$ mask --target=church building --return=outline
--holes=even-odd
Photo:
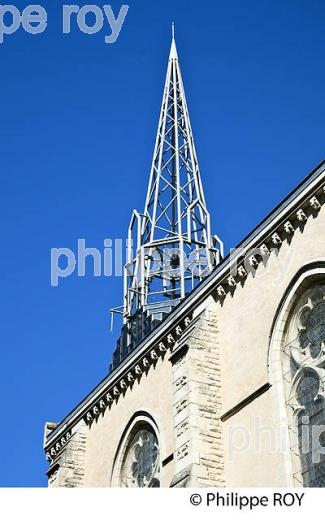
[[[316,167],[249,235],[225,257],[222,240],[211,232],[210,214],[206,205],[175,41],[173,35],[157,135],[144,211],[133,211],[128,232],[128,256],[124,271],[124,296],[122,306],[112,310],[122,316],[123,324],[108,374],[59,424],[45,423],[44,448],[48,462],[48,485],[52,487],[268,487],[286,486],[325,487],[325,161]]]

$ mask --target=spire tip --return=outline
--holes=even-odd
[[[170,53],[169,59],[176,59],[178,58],[177,54],[175,38],[175,24],[173,20],[172,25],[172,39]]]

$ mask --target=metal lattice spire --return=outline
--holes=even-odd
[[[185,298],[186,294],[211,271],[223,255],[223,244],[216,236],[212,240],[210,228],[210,217],[206,205],[199,169],[177,52],[173,24],[172,31],[172,39],[162,104],[146,200],[143,214],[133,211],[128,234],[129,243],[127,263],[125,267],[124,294],[123,316],[125,325],[144,312],[148,315],[169,312],[174,305]]]

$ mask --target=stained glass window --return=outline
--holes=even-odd
[[[136,431],[131,437],[125,454],[121,472],[121,485],[124,487],[160,487],[159,472],[159,447],[157,438],[155,432],[148,427],[148,429],[144,428]]]
[[[325,285],[318,285],[307,291],[299,301],[292,320],[294,324],[291,328],[292,339],[287,345],[290,361],[289,380],[287,404],[292,416],[292,451],[299,457],[299,462],[296,466],[295,476],[300,483],[307,487],[325,487],[325,351]]]

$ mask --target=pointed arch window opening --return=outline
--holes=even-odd
[[[160,487],[161,473],[160,435],[156,424],[145,411],[144,413],[137,413],[130,423],[121,440],[115,459],[111,479],[112,486],[137,488],[140,487]]]
[[[316,285],[308,290],[300,299],[289,322],[287,337],[291,336],[290,341],[286,342],[283,348],[283,375],[285,387],[286,403],[289,416],[289,428],[294,474],[294,478],[297,484],[307,487],[325,487],[325,283]]]

